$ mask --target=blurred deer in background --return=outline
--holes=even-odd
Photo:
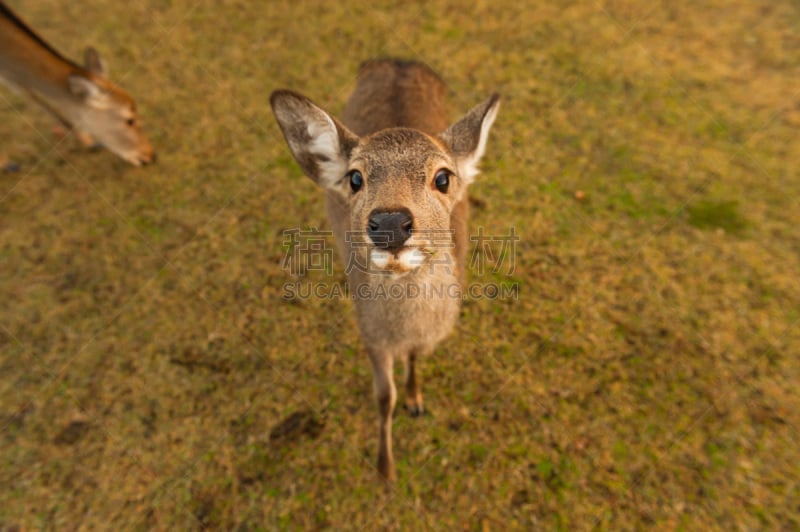
[[[105,66],[98,53],[92,48],[88,48],[85,55],[85,65],[82,67],[65,58],[46,42],[5,5],[0,1],[0,79],[14,89],[27,94],[68,128],[74,128],[85,145],[95,141],[135,166],[154,162],[154,150],[140,127],[134,100],[123,89],[107,80]]]

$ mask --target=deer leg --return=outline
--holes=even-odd
[[[378,471],[384,479],[391,482],[395,480],[395,467],[392,452],[392,437],[391,433],[392,415],[396,399],[396,390],[392,375],[393,363],[393,356],[386,354],[371,354],[370,355],[373,367],[373,381],[380,418],[379,423]]]
[[[405,360],[405,392],[406,390],[405,403],[406,407],[410,414],[414,417],[421,415],[424,411],[422,395],[415,369],[417,356],[417,352],[411,351]]]
[[[79,131],[76,131],[76,135],[78,140],[82,147],[88,150],[93,151],[98,151],[103,148],[102,144],[96,141],[92,136],[87,133]]]

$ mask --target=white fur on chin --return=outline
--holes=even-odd
[[[395,254],[386,250],[377,248],[373,248],[370,252],[370,260],[373,267],[379,270],[383,270],[398,273],[406,273],[414,270],[422,266],[428,256],[419,247],[405,247]]]
[[[385,269],[388,265],[392,257],[391,253],[383,249],[373,248],[370,253],[371,264],[376,268],[381,270]]]

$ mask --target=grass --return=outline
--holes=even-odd
[[[278,529],[789,529],[798,528],[800,313],[800,225],[796,95],[800,89],[797,5],[763,1],[659,4],[636,2],[519,3],[390,2],[343,4],[308,1],[247,5],[235,2],[84,3],[10,2],[54,45],[74,58],[93,43],[108,61],[113,78],[133,93],[160,158],[156,166],[136,170],[108,153],[86,153],[73,140],[52,137],[48,117],[18,95],[0,92],[0,147],[21,171],[0,176],[0,528]],[[336,113],[341,110],[361,60],[378,55],[421,58],[451,83],[453,118],[498,89],[504,99],[473,194],[472,228],[493,235],[519,234],[512,271],[472,271],[472,282],[519,286],[519,298],[466,300],[457,333],[419,366],[430,414],[417,420],[398,412],[394,441],[400,481],[392,491],[379,488],[374,471],[376,429],[370,375],[348,301],[284,298],[284,283],[330,281],[322,271],[295,278],[283,268],[286,229],[324,227],[323,197],[294,163],[267,106],[270,91],[281,86],[299,90]]]
[[[734,201],[718,201],[704,200],[694,205],[689,206],[688,211],[689,217],[688,221],[690,225],[703,229],[714,228],[719,228],[731,233],[736,234],[741,233],[747,224],[738,210],[738,204]]]

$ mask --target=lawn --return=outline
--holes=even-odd
[[[715,2],[421,2],[219,2],[13,1],[8,3],[59,50],[76,59],[90,43],[102,52],[113,80],[132,93],[159,158],[156,165],[136,169],[107,152],[87,152],[72,135],[55,136],[50,118],[30,101],[0,87],[0,160],[20,165],[0,172],[0,529],[224,529],[711,530],[800,529],[800,143],[800,5],[766,0]],[[386,490],[375,477],[376,417],[369,364],[356,333],[352,304],[340,298],[285,297],[285,285],[343,282],[343,265],[335,260],[333,271],[289,271],[286,230],[326,229],[322,194],[293,161],[269,109],[269,93],[283,87],[302,92],[336,114],[342,110],[360,61],[379,55],[427,61],[450,84],[452,119],[497,90],[504,99],[473,189],[471,230],[500,238],[513,230],[520,240],[470,271],[474,285],[514,288],[503,297],[468,297],[456,333],[419,365],[428,415],[415,419],[398,409],[393,429],[399,482]]]

